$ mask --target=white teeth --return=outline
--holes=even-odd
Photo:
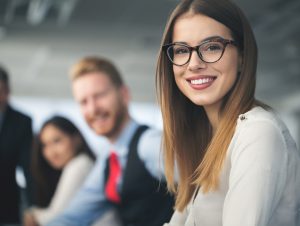
[[[202,78],[204,79],[199,79],[191,80],[191,84],[199,85],[210,82],[211,81],[213,81],[213,78]]]

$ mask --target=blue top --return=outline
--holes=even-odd
[[[138,127],[138,123],[131,119],[116,141],[116,142],[109,144],[100,151],[94,166],[83,186],[75,196],[63,213],[62,215],[50,222],[47,226],[82,226],[89,225],[93,222],[98,219],[108,210],[112,207],[111,203],[106,199],[104,191],[105,176],[104,173],[107,159],[111,149],[117,153],[122,169],[124,169],[126,165],[129,149],[128,151],[129,144],[135,132]],[[140,158],[145,164],[145,166],[149,173],[159,180],[163,178],[164,173],[161,153],[161,131],[151,128],[143,133],[138,143],[138,154]],[[121,179],[118,183],[118,188],[120,189],[122,182]]]

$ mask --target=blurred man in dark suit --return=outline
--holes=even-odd
[[[10,106],[9,101],[10,88],[9,85],[9,77],[6,71],[0,66],[0,226],[18,225],[20,222],[20,188],[17,186],[15,174],[17,166],[23,167],[22,168],[28,185],[29,178],[29,172],[30,152],[32,144],[32,123],[29,117],[15,110]],[[28,198],[29,193],[28,188],[26,192]]]

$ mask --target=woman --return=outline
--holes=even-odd
[[[60,116],[54,116],[44,123],[39,134],[37,142],[37,147],[33,155],[32,164],[33,174],[36,184],[35,195],[36,193],[36,202],[37,206],[31,208],[25,213],[24,220],[24,226],[44,225],[60,213],[66,206],[72,197],[84,181],[93,165],[94,160],[94,156],[80,132],[72,122],[65,118]]]
[[[176,193],[176,210],[169,224],[164,224],[171,226],[288,226],[299,226],[300,188],[300,160],[296,146],[285,126],[269,107],[255,99],[255,89],[257,58],[257,48],[255,38],[248,22],[241,10],[231,2],[226,0],[182,0],[172,13],[166,26],[162,41],[162,49],[159,55],[156,76],[157,88],[163,116],[164,128],[164,143],[166,175],[169,189]],[[175,184],[174,167],[178,168],[179,180]]]

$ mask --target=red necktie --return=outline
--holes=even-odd
[[[115,203],[120,203],[121,200],[117,190],[117,179],[119,178],[121,170],[120,164],[119,164],[117,156],[115,152],[111,152],[109,159],[109,175],[105,188],[105,192],[107,199]]]

